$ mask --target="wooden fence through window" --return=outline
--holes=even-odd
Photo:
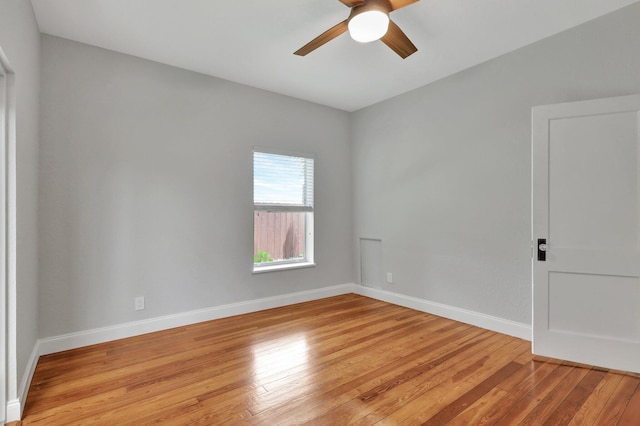
[[[305,212],[278,212],[254,211],[254,257],[261,250],[269,254],[273,260],[279,260],[295,258],[304,256],[305,246]]]

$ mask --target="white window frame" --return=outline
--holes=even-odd
[[[304,258],[299,259],[275,261],[261,264],[252,263],[252,273],[259,273],[292,269],[315,267],[314,256],[314,200],[311,201],[311,206],[302,206],[279,204],[256,204],[254,199],[254,207],[253,212],[259,211],[272,212],[301,212],[305,213],[305,254]],[[279,149],[260,147],[254,147],[252,153],[252,174],[254,171],[254,153],[258,152],[261,153],[303,158],[315,161],[315,156],[311,154]],[[255,194],[255,182],[252,181],[252,194]],[[255,238],[255,226],[252,232]],[[313,174],[315,175],[315,164]]]

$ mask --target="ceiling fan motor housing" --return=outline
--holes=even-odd
[[[362,13],[372,11],[379,11],[384,13],[388,15],[392,10],[391,4],[389,0],[368,0],[362,4],[353,7],[349,16],[348,21],[350,21],[356,16]]]

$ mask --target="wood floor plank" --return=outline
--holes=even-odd
[[[508,393],[497,387],[495,387],[479,398],[450,420],[446,425],[453,426],[461,426],[474,425],[491,424],[484,421],[490,411],[493,407],[494,402],[497,400],[504,399]]]
[[[44,356],[38,362],[26,403],[23,420],[12,425],[45,425],[290,425],[462,425],[567,424],[578,425],[637,425],[640,414],[640,377],[532,356],[529,342],[354,294],[350,294],[196,324]]]
[[[514,362],[510,362],[493,374],[478,384],[454,401],[448,404],[436,414],[423,423],[424,426],[435,426],[447,424],[470,405],[474,403],[483,396],[488,393],[509,376],[515,373],[522,366]]]
[[[595,390],[605,377],[608,372],[601,370],[595,370],[593,369],[588,371],[572,391],[566,392],[566,396],[563,400],[546,420],[547,424],[562,425],[567,425],[579,410],[584,403]],[[561,397],[564,396],[561,392]]]
[[[485,333],[477,336],[477,345],[469,348],[471,352],[462,352],[442,363],[433,359],[419,367],[424,373],[417,375],[418,379],[411,381],[404,380],[391,388],[386,387],[384,392],[378,393],[377,387],[375,396],[371,395],[371,388],[361,396],[366,396],[367,405],[372,412],[368,414],[361,410],[361,419],[354,420],[355,424],[367,424],[378,420],[384,422],[388,413],[394,412],[407,405],[419,403],[427,391],[445,382],[457,380],[451,375],[451,371],[459,368],[463,370],[475,364],[485,357],[485,348],[498,348],[503,345],[498,343],[503,336],[499,336],[494,333]],[[352,409],[364,405],[362,398],[354,398],[354,400],[336,409],[334,413],[347,412],[356,412]],[[405,366],[392,374],[400,377],[407,374]],[[397,422],[396,418],[392,420],[393,424]],[[334,417],[338,415],[331,413]]]
[[[519,424],[533,411],[538,409],[538,405],[558,384],[562,382],[565,378],[575,367],[564,365],[556,365],[547,376],[538,382],[521,398],[509,406],[506,412],[495,424],[501,426],[509,426]]]
[[[401,379],[412,366],[399,365],[395,370],[390,370],[383,375],[381,380],[374,376],[368,382],[363,383],[352,391],[342,391],[329,402],[317,407],[312,411],[305,413],[304,421],[310,420],[314,424],[329,424],[330,420],[334,418],[349,419],[352,424],[371,424],[384,419],[387,413],[394,412],[402,406],[412,402],[423,395],[425,389],[432,387],[451,379],[450,371],[454,368],[472,365],[479,359],[484,357],[483,349],[495,345],[499,342],[499,337],[490,333],[481,333],[474,338],[477,345],[472,348],[476,351],[459,353],[443,362],[438,359],[429,359],[417,365],[420,367],[420,386],[416,386],[417,381],[407,381]],[[385,391],[371,395],[371,389],[378,389],[381,384],[388,383],[389,378],[399,377],[401,382],[390,388],[385,386]],[[350,397],[351,399],[338,406]]]
[[[412,325],[409,329],[396,329],[392,335],[385,335],[385,339],[389,338],[404,343],[400,343],[391,348],[387,347],[382,340],[376,338],[358,342],[351,346],[340,351],[328,352],[305,370],[294,373],[275,381],[270,381],[264,385],[269,391],[265,398],[257,402],[258,407],[250,410],[256,414],[272,407],[274,398],[290,408],[291,404],[290,398],[292,385],[298,392],[302,392],[308,397],[315,397],[317,392],[322,392],[333,388],[332,383],[341,383],[359,374],[359,370],[353,366],[365,367],[371,370],[385,366],[387,357],[400,357],[415,350],[416,344],[406,337],[422,330],[428,332],[429,328]],[[449,339],[456,329],[441,333],[437,329],[433,329],[433,333]],[[468,327],[463,327],[465,333],[473,331]],[[416,334],[416,340],[420,340]]]
[[[256,416],[256,420],[265,424],[279,424],[292,417],[292,413],[302,421],[311,420],[328,412],[348,401],[359,396],[363,389],[369,389],[394,378],[412,366],[427,364],[452,347],[458,344],[459,339],[481,339],[484,331],[465,326],[461,331],[450,329],[445,332],[444,336],[432,343],[427,343],[426,347],[416,347],[415,343],[403,354],[399,353],[389,358],[379,355],[375,356],[368,361],[360,362],[354,365],[349,365],[345,368],[330,382],[326,383],[315,392],[305,395],[299,399],[290,402],[284,401],[278,406]],[[427,365],[425,372],[429,369]]]
[[[545,378],[558,368],[558,364],[552,364],[531,362],[530,364],[523,366],[522,372],[513,375],[514,379],[523,377],[515,386],[511,386],[506,382],[497,386],[498,389],[505,390],[507,394],[498,394],[499,399],[493,400],[489,407],[485,409],[485,413],[476,424],[481,425],[492,425],[498,423],[506,416],[517,410],[518,405],[522,403],[523,398],[541,384]]]
[[[471,404],[463,411],[449,422],[448,424],[453,426],[458,425],[462,426],[471,424],[476,425],[485,425],[492,424],[504,414],[504,407],[508,407],[512,402],[517,400],[532,387],[536,380],[531,378],[534,374],[540,373],[540,369],[536,369],[537,365],[531,361],[530,352],[526,350],[522,355],[514,359],[514,363],[518,364],[528,359],[529,361],[519,367],[517,371],[498,383],[495,387]]]
[[[619,384],[623,377],[623,375],[616,373],[608,372],[603,379],[593,391],[579,409],[569,423],[570,426],[578,426],[586,424],[588,419],[596,419],[602,411],[612,394]]]
[[[574,393],[577,386],[586,376],[590,371],[576,366],[571,370],[559,384],[536,405],[535,409],[530,412],[520,423],[522,425],[533,425],[540,424],[541,420],[552,425],[551,415],[559,409],[566,396]]]
[[[630,399],[625,410],[622,415],[619,422],[620,426],[637,426],[640,422],[640,384],[638,384],[634,393]]]
[[[624,413],[633,395],[639,384],[638,379],[628,376],[623,376],[621,380],[598,417],[594,420],[594,424],[609,424],[616,425],[620,423],[620,420]]]
[[[523,346],[528,344],[528,343],[515,339],[502,347],[500,351],[495,351],[486,355],[487,359],[482,369],[477,369],[472,378],[467,377],[463,380],[456,380],[456,373],[452,374],[452,379],[437,386],[429,390],[424,396],[430,403],[425,405],[423,399],[416,399],[413,404],[408,404],[390,415],[390,417],[396,420],[400,424],[410,425],[415,424],[422,424],[442,410],[448,405],[452,403],[459,397],[470,391],[471,389],[501,368],[515,356],[519,355]]]

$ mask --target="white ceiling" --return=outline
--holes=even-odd
[[[424,85],[640,0],[423,0],[392,13],[391,18],[399,25],[418,48],[418,52],[403,60],[380,41],[367,44],[356,43],[346,33],[305,57],[294,56],[293,52],[332,26],[347,18],[350,10],[337,0],[31,0],[41,32],[187,69],[348,111],[353,111]]]

